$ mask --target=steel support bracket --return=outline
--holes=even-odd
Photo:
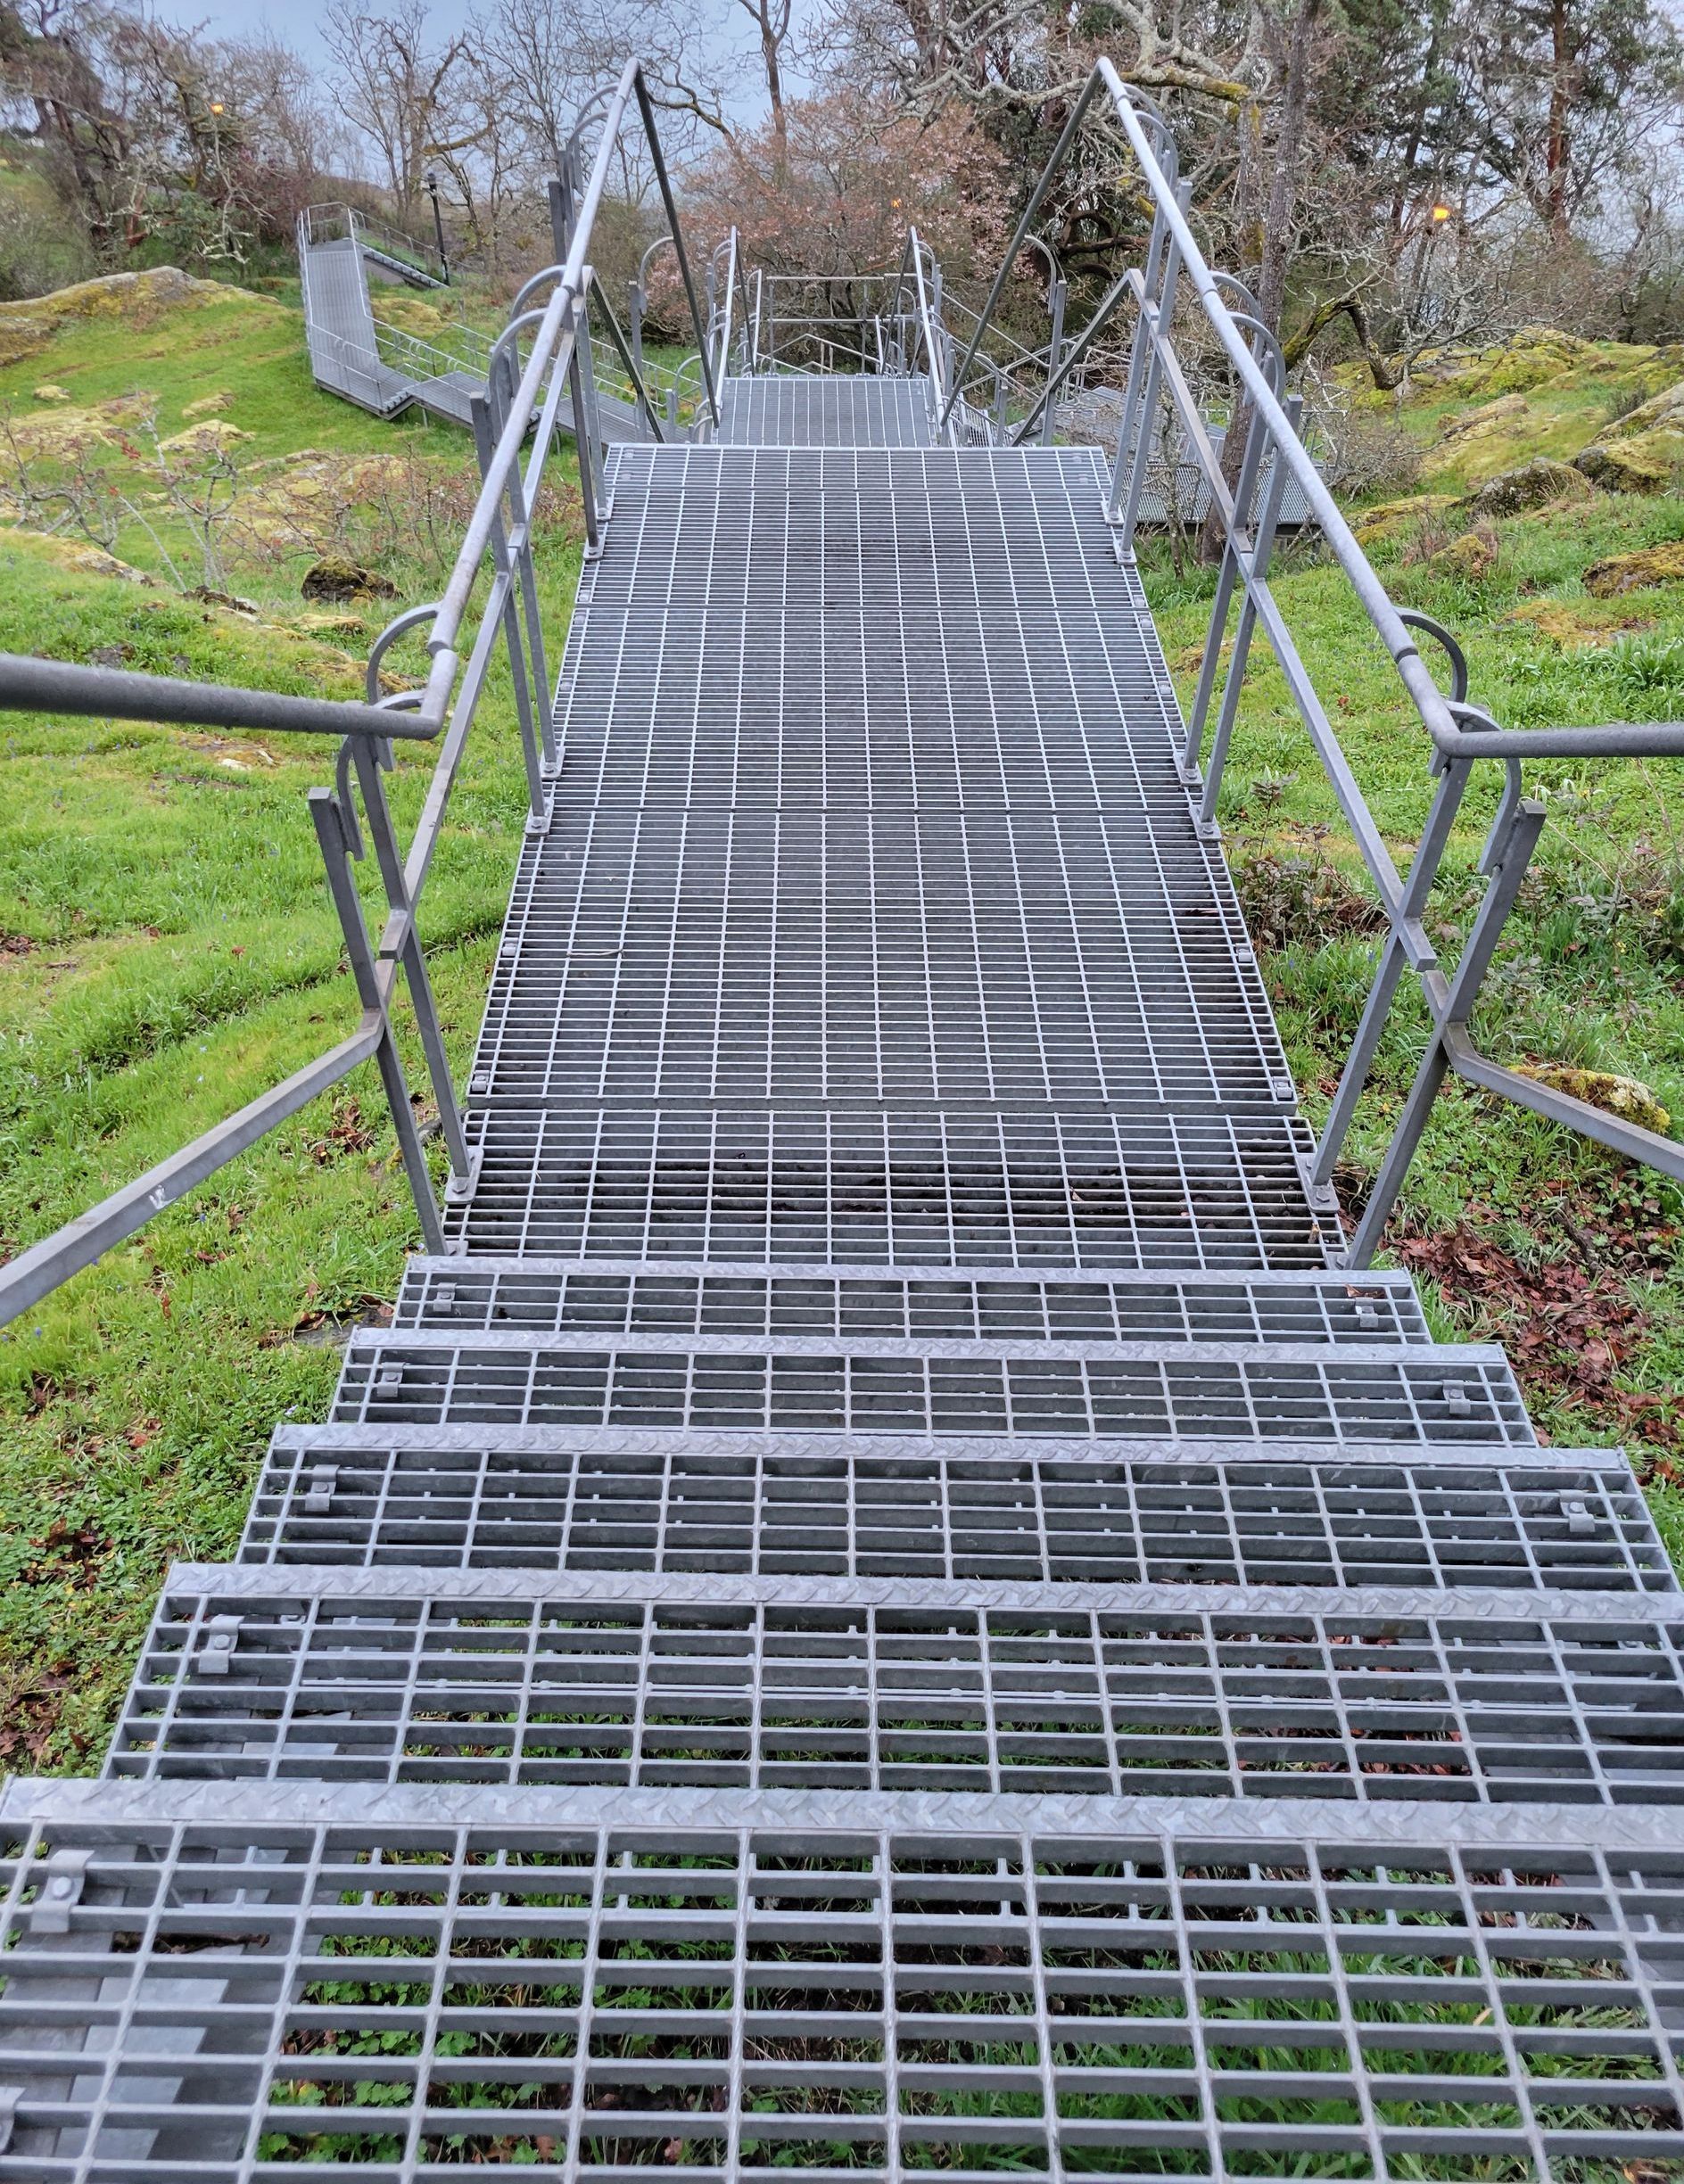
[[[87,1873],[95,1854],[90,1849],[55,1850],[48,1859],[39,1893],[29,1914],[28,1929],[32,1937],[64,1936],[70,1933],[71,1911],[80,1903]]]

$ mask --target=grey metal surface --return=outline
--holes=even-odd
[[[796,448],[929,447],[935,438],[932,389],[927,377],[893,378],[866,373],[808,375],[783,372],[725,378],[720,385],[722,417],[716,439],[725,444]]]
[[[1003,1350],[978,1342],[854,1338],[841,1352],[820,1339],[778,1333],[763,1339],[722,1335],[679,1348],[660,1333],[626,1335],[611,1349],[589,1336],[491,1335],[471,1346],[447,1336],[359,1335],[347,1356],[332,1416],[340,1423],[670,1427],[675,1430],[1135,1438],[1143,1439],[1441,1443],[1525,1446],[1534,1437],[1502,1352],[1461,1345],[1409,1354],[1373,1348],[1332,1358],[1311,1346],[1251,1351],[1234,1345],[1050,1344]]]
[[[393,2180],[443,2178],[476,2161],[536,2163],[565,2175],[903,2172],[960,2155],[974,2174],[1196,2172],[1405,2174],[1430,2150],[1435,2172],[1592,2176],[1672,2159],[1684,2118],[1673,2033],[1684,1871],[1676,1851],[1466,1846],[1420,1825],[1394,1843],[1365,1817],[1358,1838],[1013,1833],[830,1834],[564,1825],[179,1821],[21,1828],[6,1845],[0,2078],[19,2093],[0,2177],[254,2179],[328,2160]]]
[[[1415,1613],[1369,1612],[1348,1604],[1154,1609],[1137,1601],[1096,1608],[629,1599],[573,1585],[560,1596],[430,1578],[430,1595],[339,1590],[327,1572],[300,1589],[202,1591],[177,1571],[165,1590],[106,1762],[119,1777],[840,1788],[1664,1803],[1684,1802],[1684,1602],[1667,1620],[1609,1612],[1537,1616],[1523,1602],[1463,1619],[1454,1595],[1419,1595]]]
[[[481,1164],[474,1195],[447,1208],[447,1234],[471,1253],[750,1262],[834,1260],[875,1266],[943,1265],[976,1270],[1135,1267],[1251,1270],[1325,1267],[1336,1232],[1310,1212],[1302,1168],[1308,1135],[1292,1118],[1064,1114],[1041,1108],[993,1114],[640,1113],[627,1101],[606,1112],[499,1104],[469,1117],[469,1135]]]
[[[1179,1582],[1354,1586],[1387,1583],[1672,1592],[1677,1584],[1640,1493],[1624,1463],[1572,1463],[1477,1453],[1187,1456],[1033,1451],[1023,1444],[943,1447],[884,1438],[868,1454],[851,1436],[794,1448],[783,1436],[526,1433],[439,1427],[408,1435],[343,1428],[278,1437],[262,1471],[240,1553],[245,1562],[566,1570],[591,1569],[1102,1583]]]
[[[313,375],[318,383],[380,415],[392,415],[408,405],[415,392],[409,378],[384,364],[379,356],[361,250],[353,236],[323,243],[300,244],[300,259],[306,332]]]
[[[677,1337],[739,1335],[989,1341],[1231,1341],[1260,1345],[1313,1341],[1341,1347],[1380,1341],[1426,1344],[1431,1338],[1413,1285],[1402,1272],[1374,1273],[1357,1280],[1333,1273],[1232,1277],[1107,1271],[1048,1279],[1004,1272],[983,1277],[945,1272],[814,1265],[719,1269],[703,1262],[566,1264],[534,1258],[415,1257],[407,1261],[392,1321],[394,1331],[660,1332]]]

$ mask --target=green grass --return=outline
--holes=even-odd
[[[390,1299],[417,1226],[375,1071],[366,1067],[0,1337],[0,1766],[87,1768],[95,1763],[164,1568],[172,1556],[226,1557],[238,1535],[260,1452],[277,1420],[322,1416],[337,1370],[334,1328]],[[0,1230],[12,1250],[29,1243],[285,1076],[354,1026],[358,1015],[303,795],[332,775],[331,744],[11,715],[0,723]],[[237,573],[259,619],[67,566],[38,540],[0,532],[0,646],[291,691],[355,695],[367,640],[395,608],[437,589],[430,573],[391,559],[399,599],[351,611],[326,642],[296,598],[301,554]],[[88,405],[144,388],[169,432],[187,402],[225,390],[254,457],[316,447],[361,455],[410,445],[442,471],[469,461],[465,437],[447,427],[384,424],[312,388],[297,315],[230,292],[115,339],[110,320],[71,322],[46,351],[0,370],[0,395],[23,409],[45,381]],[[520,837],[524,782],[505,681],[493,680],[457,788],[421,919],[445,1035],[459,1080],[472,1050]],[[564,624],[579,562],[572,520],[546,538],[541,580],[552,630]],[[400,744],[391,796],[402,825],[413,822],[433,756]],[[406,1008],[402,1020],[412,1091],[426,1089]],[[417,675],[423,655],[407,647],[392,664]]]
[[[1684,1276],[1679,1261],[1684,1204],[1672,1185],[1507,1104],[1453,1084],[1440,1099],[1393,1227],[1399,1251],[1423,1277],[1439,1332],[1509,1343],[1541,1428],[1554,1441],[1625,1445],[1648,1467],[1654,1504],[1673,1553],[1684,1546],[1684,1498],[1672,1483],[1684,1430]],[[1674,765],[1540,762],[1528,767],[1528,791],[1547,803],[1547,828],[1474,1023],[1479,1041],[1498,1061],[1573,1066],[1638,1077],[1684,1122],[1684,788]],[[1472,664],[1472,696],[1507,725],[1524,726],[1684,717],[1684,583],[1672,582],[1601,602],[1585,596],[1581,572],[1603,556],[1684,537],[1684,500],[1605,496],[1498,524],[1496,561],[1476,582],[1440,573],[1429,563],[1447,523],[1427,515],[1370,549],[1397,601],[1432,614],[1463,639]],[[1218,809],[1305,1109],[1315,1125],[1325,1117],[1374,971],[1373,896],[1337,803],[1272,655],[1255,649]],[[1349,588],[1323,554],[1306,546],[1276,559],[1275,592],[1394,860],[1405,869],[1433,793],[1426,738]],[[1341,1186],[1354,1202],[1372,1182],[1426,1036],[1425,1009],[1406,987],[1351,1140]],[[1482,889],[1474,868],[1503,784],[1495,764],[1475,777],[1427,921],[1451,961]],[[1147,548],[1147,586],[1184,704],[1194,687],[1213,586],[1204,572],[1176,576],[1157,548]]]

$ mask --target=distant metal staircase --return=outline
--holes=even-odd
[[[391,1327],[352,1338],[330,1422],[277,1430],[235,1562],[171,1570],[101,1781],[11,1784],[4,1797],[0,2179],[279,2179],[312,2162],[396,2180],[506,2163],[566,2178],[911,2175],[1645,2179],[1675,2172],[1680,2136],[1684,1600],[1622,1455],[1539,1446],[1500,1351],[1433,1341],[1407,1276],[1349,1267],[1235,899],[1102,460],[1089,449],[939,446],[940,388],[914,377],[725,380],[717,444],[616,447],[556,688],[554,766],[525,840],[467,1092],[467,1165],[446,1205],[449,1249],[411,1259]]]

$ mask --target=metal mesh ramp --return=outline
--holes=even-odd
[[[928,377],[897,378],[865,374],[845,375],[781,373],[726,378],[721,390],[721,418],[717,437],[722,443],[776,447],[909,448],[930,445],[935,436],[934,397]]]
[[[816,2177],[1370,2178],[1404,2184],[1655,2184],[1682,2173],[1684,1600],[1631,1470],[1619,1452],[1539,1446],[1501,1353],[1440,1340],[1405,1278],[1341,1272],[1335,1209],[1309,1195],[1292,1084],[1225,866],[1176,771],[1175,698],[1135,573],[1115,553],[1090,452],[934,449],[919,383],[780,376],[727,383],[723,446],[616,449],[603,554],[587,565],[556,696],[561,767],[523,853],[468,1090],[476,1179],[450,1207],[451,1254],[412,1262],[390,1326],[350,1343],[331,1421],[277,1430],[236,1561],[171,1572],[100,1779],[0,1789],[0,2184],[274,2184],[312,2163],[397,2184],[507,2164],[565,2179]]]

